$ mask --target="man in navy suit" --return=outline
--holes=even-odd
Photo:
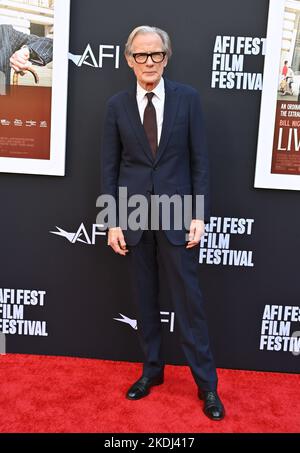
[[[149,395],[151,387],[164,383],[164,362],[161,351],[161,325],[158,301],[159,284],[167,283],[174,306],[182,347],[198,389],[198,397],[204,401],[204,412],[212,420],[221,420],[226,412],[217,392],[217,374],[209,344],[207,327],[197,272],[200,238],[204,234],[205,222],[209,222],[209,183],[207,150],[199,95],[192,87],[167,80],[161,77],[172,53],[170,39],[166,32],[155,27],[141,26],[133,30],[128,39],[125,50],[125,55],[129,66],[135,74],[137,82],[133,90],[119,92],[108,101],[103,137],[102,160],[102,193],[114,197],[118,206],[122,201],[118,196],[119,188],[126,188],[125,198],[141,194],[149,202],[151,197],[166,195],[170,197],[176,195],[184,201],[184,195],[191,195],[192,203],[188,227],[177,228],[173,218],[166,229],[162,220],[162,211],[157,209],[159,228],[151,228],[149,221],[154,204],[149,204],[149,219],[144,228],[127,227],[123,218],[117,217],[114,223],[109,224],[108,245],[127,260],[132,282],[133,295],[137,306],[138,331],[145,357],[142,376],[129,389],[126,396],[133,401]],[[196,210],[196,196],[204,196],[204,209]],[[127,220],[133,210],[128,208]]]

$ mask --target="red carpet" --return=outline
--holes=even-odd
[[[219,392],[226,407],[227,416],[223,421],[217,422],[209,421],[202,412],[202,403],[197,399],[196,386],[187,367],[166,366],[165,384],[153,389],[147,398],[137,401],[129,401],[124,398],[125,391],[139,376],[141,368],[140,364],[73,358],[21,355],[0,356],[0,432],[5,433],[120,433],[124,432],[135,433],[186,433],[216,432],[223,433],[287,433],[300,433],[300,375],[227,370],[219,369]]]

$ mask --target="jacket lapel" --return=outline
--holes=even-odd
[[[126,102],[124,104],[126,110],[132,127],[138,139],[147,158],[153,163],[153,157],[152,153],[145,131],[141,121],[137,103],[136,96],[136,89],[128,91],[127,96]]]
[[[165,98],[164,113],[162,130],[161,137],[155,160],[155,166],[159,162],[165,150],[170,137],[178,109],[180,96],[176,89],[176,85],[164,78],[165,82]]]

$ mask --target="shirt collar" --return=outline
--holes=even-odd
[[[161,78],[159,83],[151,92],[155,94],[160,100],[164,98],[163,97],[165,90],[165,85],[164,80],[165,79]],[[137,83],[137,97],[138,101],[142,100],[148,92],[143,88],[142,88],[138,82]]]

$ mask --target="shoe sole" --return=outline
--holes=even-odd
[[[225,415],[225,410],[224,413],[221,417],[213,417],[208,414],[203,410],[203,412],[206,416],[207,417],[211,420],[214,421],[220,421],[224,419]]]

